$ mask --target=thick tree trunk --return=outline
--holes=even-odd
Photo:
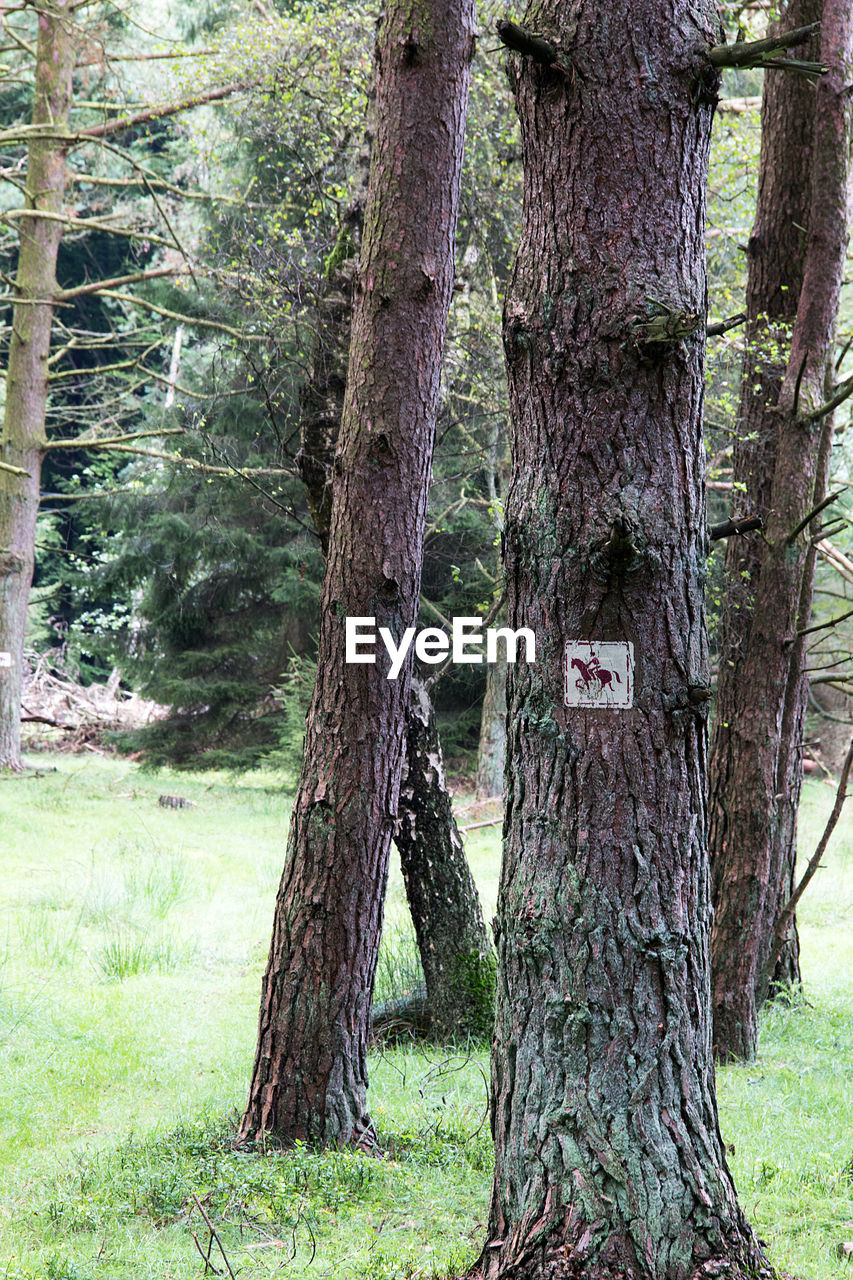
[[[492,1033],[494,1008],[494,955],[484,923],[478,895],[465,855],[445,778],[440,741],[430,696],[424,684],[413,680],[406,715],[404,782],[395,838],[426,983],[426,1003],[419,992],[412,1022],[438,1039],[481,1038]],[[314,523],[325,554],[331,522],[333,465],[345,395],[351,326],[353,284],[362,232],[372,131],[369,127],[361,165],[363,177],[348,208],[319,301],[311,375],[302,396],[302,447],[297,457]]]
[[[715,1051],[722,1058],[751,1058],[756,1052],[759,1010],[767,992],[761,981],[777,915],[790,895],[793,880],[807,682],[802,632],[810,616],[815,560],[814,521],[793,540],[788,537],[825,494],[831,450],[832,420],[803,421],[828,395],[834,332],[846,247],[848,196],[848,111],[844,87],[853,24],[847,4],[828,0],[823,5],[807,4],[788,20],[807,23],[823,13],[820,57],[832,70],[806,96],[789,81],[770,80],[765,105],[759,212],[750,245],[750,313],[755,322],[744,372],[741,431],[757,433],[757,446],[741,445],[736,456],[736,478],[746,484],[751,503],[765,515],[765,534],[747,550],[730,546],[728,566],[737,580],[746,569],[750,584],[742,594],[736,585],[724,621],[712,765],[710,825],[716,915],[712,943]],[[768,342],[777,354],[758,383],[755,368]],[[777,976],[795,976],[796,938]],[[794,242],[792,224],[808,229],[805,247]],[[799,149],[805,152],[805,165],[796,162]],[[783,288],[797,300],[792,309]],[[765,329],[760,313],[772,316]]]
[[[20,769],[20,725],[23,649],[29,593],[33,574],[36,517],[39,503],[41,464],[44,450],[48,360],[50,347],[57,254],[62,234],[61,221],[29,216],[19,219],[19,248],[12,327],[6,383],[6,399],[0,457],[0,540],[0,769]],[[34,136],[28,145],[25,209],[52,214],[60,213],[66,180],[65,149],[54,135],[67,127],[71,99],[74,56],[73,6],[63,0],[45,0],[39,11],[32,124],[47,126],[51,136]]]
[[[481,905],[452,812],[452,801],[445,782],[442,754],[431,700],[424,684],[414,679],[407,714],[407,750],[400,798],[399,821],[395,837],[426,983],[430,1035],[441,1040],[491,1037],[494,1021],[495,961],[482,916]]]
[[[705,319],[704,190],[716,80],[702,50],[720,39],[715,3],[671,0],[544,0],[527,10],[540,54],[512,61],[525,164],[524,232],[505,309],[504,327],[513,425],[513,474],[504,526],[510,627],[529,626],[537,635],[537,662],[511,671],[506,840],[499,899],[498,982],[492,1113],[497,1158],[487,1243],[474,1274],[523,1280],[618,1276],[662,1280],[701,1275],[755,1276],[768,1266],[738,1207],[718,1128],[709,1017],[710,881],[706,854],[704,790],[708,661],[702,590],[707,545],[701,427]],[[567,643],[633,644],[633,705],[618,708],[566,705],[578,692],[564,672]],[[631,703],[627,664],[615,689]]]
[[[376,1142],[366,1110],[366,1050],[390,844],[398,805],[411,666],[392,682],[382,657],[374,665],[345,662],[345,618],[374,617],[398,639],[417,617],[424,519],[427,503],[442,350],[453,277],[453,251],[473,35],[473,6],[438,0],[389,0],[379,34],[376,120],[344,413],[336,458],[327,568],[322,593],[318,675],[307,727],[304,765],[292,818],[287,860],[277,899],[272,944],[263,984],[257,1052],[241,1136],[256,1139],[266,1130],[281,1138],[367,1146]]]

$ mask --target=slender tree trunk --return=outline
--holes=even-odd
[[[483,797],[503,796],[507,729],[507,689],[508,665],[505,652],[500,649],[497,662],[488,665],[486,689],[483,702],[478,750],[477,791]],[[493,521],[498,535],[502,537],[503,525],[498,492],[499,450],[503,451],[504,434],[500,420],[496,417],[493,422],[490,444],[486,465],[487,486]],[[503,557],[499,554],[497,558],[496,571],[497,580],[502,583],[504,574]],[[502,477],[501,490],[505,487]]]
[[[770,505],[780,423],[777,406],[786,366],[803,277],[812,180],[815,89],[813,81],[799,75],[768,75],[762,100],[761,151],[756,215],[748,246],[746,347],[741,380],[738,432],[733,453],[733,478],[738,496],[735,512],[767,516]],[[751,781],[740,777],[742,721],[753,695],[743,684],[739,662],[750,624],[755,589],[765,549],[760,535],[731,538],[726,545],[726,588],[718,642],[720,660],[709,770],[709,849],[712,871],[712,897],[719,910],[732,858],[742,858]],[[796,772],[775,803],[788,819],[788,830],[771,831],[762,823],[748,833],[748,849],[773,841],[778,846],[781,897],[786,901],[793,886],[799,777]],[[712,989],[738,983],[730,968],[733,960],[718,928],[712,936]],[[804,26],[820,20],[823,0],[793,0],[786,11],[785,28]],[[794,984],[799,978],[796,929],[778,972],[779,980]],[[819,59],[819,36],[800,51],[804,58]],[[728,1033],[718,1016],[715,1036],[721,1046]],[[798,771],[801,753],[796,745],[790,766]],[[765,790],[774,786],[775,778],[768,778]]]
[[[499,896],[498,979],[492,1118],[497,1157],[487,1243],[473,1275],[528,1280],[613,1276],[663,1280],[703,1275],[753,1276],[769,1269],[736,1201],[718,1129],[709,1016],[710,880],[706,855],[704,798],[708,661],[702,587],[707,544],[701,427],[706,289],[704,261],[705,183],[716,80],[702,50],[720,39],[715,3],[690,0],[540,0],[527,9],[539,56],[511,60],[521,126],[525,171],[524,230],[503,318],[513,432],[513,474],[504,526],[510,627],[529,626],[537,635],[537,662],[511,670],[505,854]],[[633,705],[617,708],[565,705],[577,692],[564,673],[567,643],[633,644]],[[619,689],[622,702],[631,702],[625,648]]]
[[[387,663],[345,663],[345,618],[373,617],[399,640],[417,616],[424,521],[428,495],[440,366],[453,277],[453,251],[473,35],[473,5],[436,0],[389,0],[379,34],[375,136],[354,315],[346,398],[336,461],[327,567],[323,586],[317,683],[307,727],[304,765],[293,813],[286,864],[278,894],[270,955],[262,987],[258,1045],[241,1136],[252,1139],[268,1131],[282,1138],[372,1147],[376,1139],[366,1110],[366,1050],[391,838],[398,806],[411,666],[396,681],[387,680]]]
[[[508,665],[503,654],[499,654],[499,661],[487,666],[486,688],[483,703],[478,753],[477,792],[483,797],[499,797],[503,794],[507,730],[507,679]]]
[[[716,916],[712,942],[715,1049],[720,1058],[751,1058],[756,1052],[759,1009],[767,993],[761,982],[777,914],[790,895],[793,877],[807,684],[803,629],[809,624],[816,552],[812,542],[818,521],[809,522],[796,537],[789,536],[826,493],[832,442],[832,417],[809,422],[806,416],[826,399],[831,379],[834,335],[847,240],[848,196],[849,66],[853,21],[845,0],[824,0],[820,57],[831,69],[811,91],[814,102],[785,102],[780,121],[772,115],[782,91],[768,92],[759,221],[751,242],[751,309],[763,293],[768,306],[780,297],[783,283],[797,295],[791,340],[775,321],[784,369],[770,370],[768,384],[753,398],[746,387],[741,401],[746,424],[758,432],[762,455],[753,472],[739,470],[755,502],[766,507],[765,531],[750,553],[748,597],[730,608],[725,619],[710,806]],[[789,222],[808,228],[803,266],[780,270],[781,260],[796,261]],[[784,217],[769,205],[780,171],[789,179]],[[785,152],[808,146],[809,182]],[[804,117],[812,124],[809,138],[798,135]],[[730,567],[739,574],[738,551],[730,550]],[[745,380],[751,380],[754,353],[746,359]],[[787,122],[794,132],[790,141],[778,131]],[[808,7],[797,16],[810,21],[815,11]]]
[[[0,486],[0,769],[20,770],[20,725],[23,649],[29,593],[33,574],[36,517],[39,503],[41,465],[45,442],[45,412],[57,253],[62,234],[61,221],[28,217],[20,219],[18,263],[7,375],[5,412],[0,450]],[[32,124],[49,126],[50,137],[34,135],[28,145],[25,208],[49,214],[60,213],[66,181],[65,149],[54,135],[67,127],[71,98],[75,46],[72,6],[64,0],[45,0],[39,11]]]
[[[482,917],[480,902],[452,812],[452,800],[445,783],[443,760],[431,699],[423,683],[414,679],[407,714],[407,751],[401,791],[399,821],[395,837],[425,977],[430,1034],[441,1040],[491,1037],[494,1022],[495,960]]]
[[[492,1032],[494,1009],[494,955],[483,919],[478,893],[467,863],[445,777],[442,752],[431,699],[425,685],[413,680],[406,712],[404,781],[395,838],[425,979],[426,1011],[418,995],[416,1021],[437,1039],[482,1038]],[[331,525],[333,466],[346,388],[354,276],[362,234],[372,127],[369,127],[360,167],[364,175],[347,210],[319,300],[311,378],[305,387],[302,403],[302,446],[298,459],[315,527],[325,554]]]

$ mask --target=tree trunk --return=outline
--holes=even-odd
[[[452,801],[445,782],[443,761],[432,702],[423,683],[414,679],[407,714],[407,751],[401,791],[399,821],[395,837],[420,954],[427,991],[430,1035],[441,1040],[490,1038],[494,1023],[495,960],[482,917],[480,902],[452,812]]]
[[[473,1275],[529,1280],[613,1276],[661,1280],[700,1275],[753,1276],[769,1268],[737,1204],[718,1129],[711,1048],[708,948],[711,918],[704,798],[708,656],[702,590],[707,543],[701,426],[706,300],[704,257],[705,183],[716,80],[703,50],[720,39],[715,3],[690,0],[541,0],[528,9],[533,55],[511,60],[525,162],[524,230],[503,317],[513,432],[513,472],[504,527],[510,627],[530,626],[537,636],[537,662],[510,672],[506,839],[498,908],[498,983],[492,1111],[496,1164],[487,1243]],[[565,648],[578,642],[616,643],[618,683],[600,658],[622,707],[584,706],[583,681]],[[627,644],[636,658],[632,694]]]
[[[6,382],[6,399],[0,456],[0,538],[0,769],[18,770],[21,766],[20,726],[23,650],[28,601],[34,566],[35,526],[39,502],[41,466],[45,443],[45,410],[57,255],[63,227],[59,220],[27,216],[19,220],[19,247],[12,326]],[[25,209],[51,214],[60,213],[66,181],[65,148],[54,136],[67,128],[71,97],[75,46],[72,6],[64,0],[45,0],[39,11],[32,124],[49,126],[49,136],[34,135],[28,145]]]
[[[834,332],[846,248],[848,196],[848,113],[843,85],[853,25],[847,4],[828,0],[822,6],[806,5],[788,20],[808,22],[823,12],[820,57],[832,70],[804,98],[786,81],[787,90],[770,80],[765,105],[759,213],[750,246],[750,311],[756,318],[744,371],[743,427],[758,434],[755,463],[750,470],[744,445],[736,458],[736,476],[765,516],[764,536],[750,550],[730,547],[728,563],[733,574],[749,571],[749,589],[726,610],[712,762],[710,825],[716,915],[712,941],[715,1052],[719,1057],[749,1059],[756,1053],[759,1009],[768,991],[761,981],[777,916],[790,895],[793,880],[807,682],[802,629],[809,625],[816,551],[811,542],[818,522],[810,522],[793,541],[789,536],[826,493],[832,438],[832,417],[807,422],[802,418],[824,401],[831,381]],[[766,367],[760,392],[750,392],[765,336],[760,318],[762,309],[771,313],[772,337],[779,351],[774,367]],[[792,239],[792,222],[808,229],[805,250]],[[805,148],[808,175],[791,155]],[[777,975],[792,975],[791,952]],[[784,284],[797,300],[794,310],[781,292]]]
[[[503,794],[507,728],[507,702],[506,698],[508,665],[504,653],[499,653],[499,660],[487,666],[486,690],[483,703],[478,754],[477,791],[480,796],[497,798]]]
[[[778,401],[786,366],[802,283],[811,194],[815,85],[803,75],[767,75],[762,100],[761,152],[756,216],[747,249],[746,336],[736,440],[733,455],[733,478],[738,499],[731,513],[768,516],[779,435]],[[799,777],[792,777],[786,798],[774,801],[789,817],[788,839],[761,824],[747,833],[750,780],[741,776],[741,725],[753,693],[743,685],[739,662],[750,624],[754,594],[765,548],[760,536],[730,538],[726,545],[726,587],[717,642],[720,659],[709,769],[709,850],[712,872],[712,894],[719,920],[712,936],[712,990],[722,992],[742,984],[732,969],[738,957],[731,955],[718,925],[732,857],[739,862],[745,850],[767,845],[763,856],[756,859],[755,880],[761,880],[760,864],[773,862],[770,841],[777,845],[781,896],[786,901],[793,886]],[[804,26],[820,20],[823,0],[792,0],[786,13],[785,28]],[[778,978],[792,984],[800,979],[796,930],[780,965]],[[734,1056],[729,1026],[720,1009],[715,1018],[715,1043],[724,1057]],[[799,51],[804,58],[819,59],[819,36]],[[765,790],[774,786],[775,778],[768,778]],[[757,883],[750,892],[764,892]]]
[[[478,894],[465,855],[445,778],[442,754],[431,698],[423,683],[413,680],[406,715],[404,783],[395,838],[426,983],[426,1006],[418,993],[413,1021],[437,1039],[480,1039],[492,1033],[494,1009],[494,955],[484,923]],[[331,523],[333,466],[346,388],[354,274],[361,242],[372,130],[370,125],[360,163],[363,176],[348,207],[319,300],[311,376],[302,395],[302,446],[297,458],[315,527],[326,554]]]
[[[292,820],[286,864],[277,898],[272,944],[262,990],[258,1043],[248,1103],[239,1133],[245,1140],[269,1131],[281,1138],[371,1147],[376,1141],[366,1109],[366,1049],[390,843],[397,814],[411,664],[392,682],[383,656],[374,665],[345,662],[345,619],[372,616],[398,640],[417,617],[424,520],[427,504],[442,350],[453,279],[453,252],[473,35],[473,7],[439,0],[389,0],[379,34],[376,120],[344,413],[334,471],[332,521],[322,598],[317,682],[307,726],[304,763]]]

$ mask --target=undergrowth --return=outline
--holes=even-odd
[[[141,777],[128,761],[80,762],[65,758],[55,774],[0,784],[0,837],[4,851],[3,922],[0,934],[0,1280],[198,1280],[231,1270],[243,1280],[398,1280],[459,1275],[482,1247],[491,1177],[487,1056],[406,1045],[375,1049],[370,1064],[370,1106],[385,1153],[381,1160],[345,1152],[235,1149],[233,1135],[252,1063],[260,985],[286,833],[287,803],[274,779],[184,775],[171,781]],[[851,1265],[835,1254],[839,1241],[853,1239],[853,854],[848,826],[839,836],[800,913],[805,993],[773,1002],[763,1016],[759,1059],[718,1073],[721,1122],[742,1205],[781,1270],[813,1280],[849,1279]],[[421,979],[399,870],[392,868],[376,998],[398,998]],[[500,842],[495,828],[470,833],[468,848],[488,919],[493,912]],[[802,847],[812,848],[833,794],[820,783],[808,783],[804,805]],[[156,795],[169,788],[196,801],[196,809],[162,811]]]

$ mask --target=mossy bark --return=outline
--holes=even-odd
[[[35,527],[39,501],[41,467],[45,444],[45,417],[48,389],[47,377],[56,280],[55,269],[63,225],[57,218],[26,216],[18,221],[19,250],[6,385],[6,399],[0,451],[0,460],[23,474],[0,468],[0,654],[6,655],[0,660],[0,769],[20,770],[20,723],[24,635],[34,562]],[[66,181],[66,148],[57,136],[67,128],[71,99],[75,44],[72,5],[61,0],[46,0],[39,8],[32,124],[45,126],[45,136],[33,133],[27,149],[25,210],[53,215],[60,213]]]
[[[416,16],[410,4],[389,0],[377,44],[376,126],[355,303],[345,405],[335,461],[327,565],[322,592],[317,682],[307,725],[304,764],[293,813],[286,863],[276,903],[272,946],[263,982],[257,1050],[241,1135],[246,1140],[270,1133],[285,1141],[299,1139],[371,1149],[376,1140],[366,1108],[366,1052],[391,838],[398,808],[411,665],[393,682],[382,657],[374,665],[345,662],[345,617],[370,615],[399,638],[417,617],[424,522],[428,496],[442,351],[453,278],[453,252],[473,36],[473,5],[422,0]]]
[[[496,1166],[486,1246],[470,1275],[496,1280],[566,1280],[570,1277],[671,1280],[704,1275],[754,1277],[770,1269],[738,1206],[718,1127],[711,1045],[709,965],[711,906],[705,831],[706,709],[690,692],[708,687],[708,658],[703,593],[707,544],[702,437],[704,326],[651,343],[637,339],[637,327],[652,304],[674,315],[705,315],[705,185],[716,79],[702,52],[720,38],[714,0],[578,0],[570,6],[543,0],[528,7],[524,24],[560,51],[560,61],[547,65],[513,54],[509,65],[521,122],[525,177],[523,233],[503,316],[513,436],[513,470],[505,521],[509,626],[529,626],[537,636],[537,661],[510,670],[506,839],[498,905],[498,992],[492,1082]],[[631,642],[635,657],[633,705],[622,710],[565,706],[563,664],[568,641]]]
[[[479,899],[452,812],[452,800],[445,781],[442,754],[431,699],[422,683],[414,679],[407,714],[407,747],[400,799],[399,819],[395,838],[425,977],[430,1035],[439,1040],[490,1039],[494,1023],[495,957],[484,925]]]
[[[720,1058],[750,1059],[756,1052],[759,1009],[768,992],[762,978],[777,916],[791,893],[796,851],[796,819],[802,777],[802,743],[807,695],[806,658],[801,632],[810,619],[815,561],[814,523],[791,542],[788,536],[826,492],[832,437],[832,418],[809,422],[802,417],[825,400],[831,380],[834,332],[843,274],[848,222],[849,84],[853,18],[844,0],[802,0],[786,14],[786,24],[800,25],[822,16],[819,56],[831,71],[815,86],[797,76],[769,78],[764,99],[759,205],[749,248],[749,343],[742,382],[740,435],[747,434],[735,451],[735,479],[746,487],[748,509],[765,517],[761,539],[732,538],[726,557],[731,586],[724,616],[712,757],[709,813],[715,910],[712,955],[715,1050]],[[795,936],[777,976],[782,980],[797,978]]]

